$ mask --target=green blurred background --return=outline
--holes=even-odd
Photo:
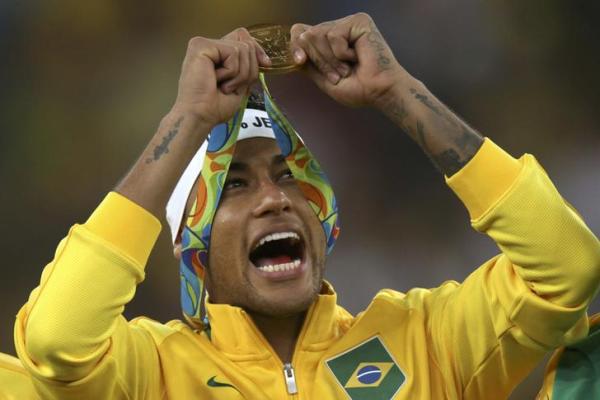
[[[509,1],[439,0],[290,2],[278,1],[182,1],[127,2],[112,0],[32,0],[25,2],[0,1],[0,49],[3,56],[0,78],[0,220],[2,267],[0,271],[0,351],[13,354],[12,329],[15,314],[39,280],[41,269],[53,256],[54,248],[73,223],[83,221],[132,164],[175,99],[179,71],[189,38],[196,35],[218,37],[235,28],[261,22],[316,23],[361,11],[371,14],[404,67],[472,125],[517,157],[526,151],[536,155],[563,194],[579,210],[596,235],[600,230],[600,77],[600,3],[592,1]],[[365,307],[377,290],[387,287],[405,291],[414,286],[433,287],[448,279],[463,280],[469,272],[499,251],[489,239],[470,230],[466,212],[416,145],[374,110],[347,110],[322,95],[303,75],[293,74],[270,78],[271,89],[320,160],[333,183],[342,211],[342,235],[329,261],[327,275],[339,292],[341,303],[354,313]],[[172,258],[168,233],[165,228],[148,265],[147,278],[126,311],[128,317],[143,314],[164,321],[179,317],[177,264]],[[513,395],[514,399],[533,398],[542,381],[539,368]],[[600,311],[597,301],[592,311]]]

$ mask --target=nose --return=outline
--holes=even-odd
[[[256,217],[260,217],[273,214],[274,215],[278,215],[291,209],[292,203],[290,199],[283,189],[272,181],[270,180],[266,180],[262,182],[261,181],[257,195],[258,198],[257,203],[253,211],[253,215]]]

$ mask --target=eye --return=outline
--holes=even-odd
[[[246,183],[243,179],[237,178],[230,178],[232,179],[227,179],[224,184],[224,190],[229,190],[237,188],[243,187],[247,184]]]
[[[286,169],[286,170],[282,172],[279,179],[282,180],[293,180],[294,178],[294,177],[290,169]]]

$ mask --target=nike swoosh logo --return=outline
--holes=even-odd
[[[212,377],[207,381],[207,385],[211,387],[229,387],[239,392],[239,390],[234,386],[228,383],[225,383],[219,382],[215,380],[216,376],[216,375]]]

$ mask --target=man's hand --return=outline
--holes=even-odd
[[[366,13],[359,13],[338,20],[326,22],[313,26],[302,24],[293,25],[291,31],[291,44],[295,62],[304,65],[309,75],[319,88],[340,103],[350,106],[377,106],[386,102],[385,98],[397,81],[408,75],[398,62],[371,18]]]
[[[327,22],[314,26],[295,24],[291,30],[292,49],[296,63],[304,65],[309,75],[319,88],[340,103],[351,106],[367,105],[376,107],[407,133],[424,150],[440,171],[449,176],[455,173],[473,157],[483,142],[483,138],[444,105],[419,81],[410,76],[399,64],[371,18],[367,14],[360,13],[334,21]]]
[[[140,205],[158,217],[162,215],[168,199],[177,181],[192,158],[213,127],[218,124],[229,120],[239,108],[243,97],[258,78],[258,65],[269,66],[270,61],[262,49],[244,28],[239,28],[219,40],[197,37],[190,40],[181,73],[177,98],[171,110],[162,120],[158,130],[134,166],[114,190]]]
[[[189,42],[181,73],[177,98],[173,108],[178,111],[196,116],[210,127],[229,120],[239,108],[242,98],[248,91],[250,87],[258,78],[259,66],[269,66],[271,62],[265,52],[251,36],[245,28],[239,28],[219,40],[197,37],[192,38]]]

